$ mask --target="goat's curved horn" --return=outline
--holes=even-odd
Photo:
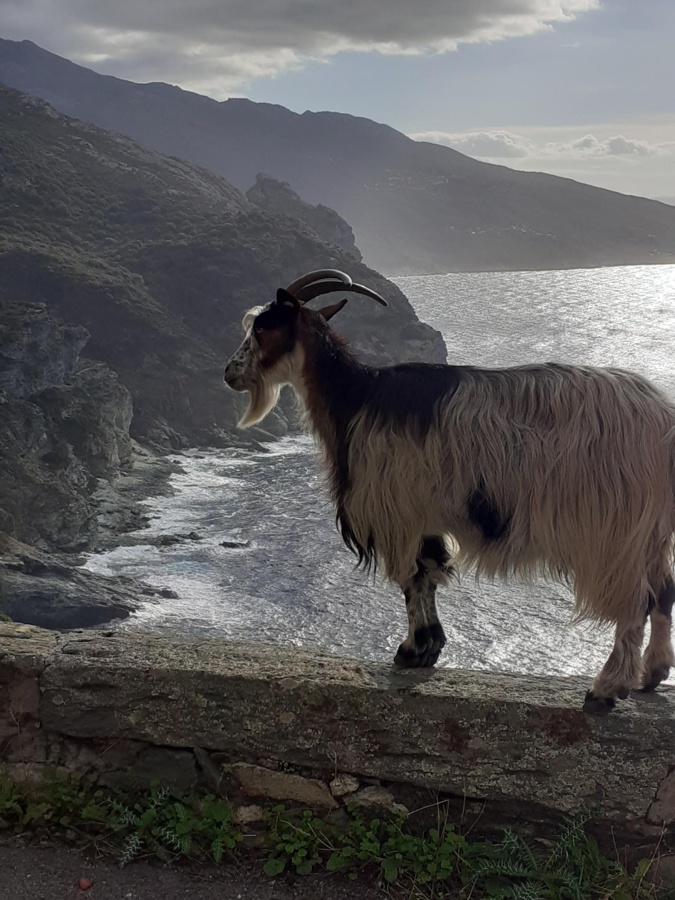
[[[362,294],[375,300],[384,306],[388,306],[387,301],[374,291],[357,283],[345,284],[335,280],[326,280],[308,284],[301,289],[295,292],[295,296],[299,303],[304,304],[316,297],[320,295],[335,292],[352,292]]]
[[[286,288],[287,292],[295,296],[297,291],[307,285],[322,279],[332,278],[333,279],[339,279],[342,284],[347,285],[351,285],[352,281],[351,277],[342,271],[334,269],[322,269],[307,273],[294,281]]]

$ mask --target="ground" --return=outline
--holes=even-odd
[[[261,863],[232,866],[182,865],[172,868],[152,862],[134,862],[121,869],[114,860],[92,858],[80,852],[59,846],[30,843],[17,838],[0,839],[0,900],[355,900],[382,900],[383,894],[377,887],[362,880],[355,882],[332,876],[314,876],[287,881],[282,878],[270,879],[262,874]],[[91,880],[91,887],[82,891],[78,886],[79,879]]]

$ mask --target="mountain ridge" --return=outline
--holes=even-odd
[[[129,136],[150,149],[187,160],[219,174],[244,193],[260,173],[289,184],[304,202],[333,208],[353,228],[355,240],[367,264],[388,274],[422,274],[455,271],[493,271],[675,262],[675,209],[658,201],[617,193],[544,173],[522,172],[472,159],[446,146],[414,141],[389,126],[346,113],[314,112],[295,113],[280,105],[255,103],[243,97],[219,101],[163,83],[139,84],[95,73],[27,42],[0,41],[0,81],[46,100],[61,112]]]

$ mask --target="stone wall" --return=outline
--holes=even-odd
[[[671,851],[675,842],[675,691],[667,687],[650,696],[635,695],[602,719],[580,710],[587,680],[492,674],[457,670],[400,671],[383,664],[365,663],[297,650],[220,641],[173,641],[153,635],[87,631],[62,635],[28,626],[0,623],[0,757],[18,772],[34,772],[46,764],[95,775],[103,783],[143,785],[157,777],[185,788],[201,782],[229,794],[244,817],[258,798],[284,800],[330,810],[348,801],[412,812],[420,824],[437,815],[440,802],[461,826],[485,832],[516,824],[544,836],[567,814],[585,812],[601,845],[630,854]]]

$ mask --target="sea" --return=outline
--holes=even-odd
[[[139,543],[90,556],[85,566],[98,573],[130,575],[177,594],[175,598],[153,598],[119,627],[128,630],[150,630],[173,636],[217,637],[307,648],[364,660],[390,661],[408,631],[404,603],[397,588],[354,568],[355,560],[337,534],[317,451],[310,437],[283,438],[264,451],[226,450],[192,451],[176,457],[182,470],[172,477],[173,494],[148,500],[149,528],[137,533]],[[552,271],[432,275],[394,278],[421,318],[443,334],[451,363],[497,367],[549,361],[620,367],[642,373],[675,398],[675,264]],[[572,595],[567,586],[553,582],[478,582],[470,572],[438,594],[438,607],[448,641],[438,666],[506,672],[565,675],[597,673],[612,646],[611,629],[572,622]],[[183,535],[181,543],[153,547],[144,540],[158,535]]]

